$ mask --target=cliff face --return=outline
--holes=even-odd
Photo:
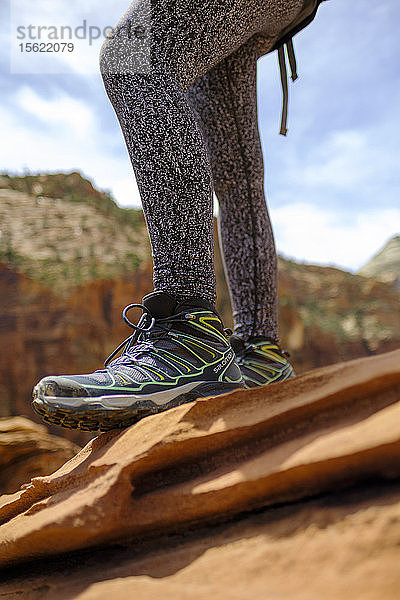
[[[48,600],[55,598],[191,598],[250,599],[267,597],[302,600],[307,598],[397,600],[400,583],[400,479],[400,351],[320,369],[283,383],[206,398],[148,418],[123,431],[108,432],[96,438],[51,476],[35,478],[18,492],[0,499],[0,565],[3,569],[0,593],[9,600],[23,596]]]
[[[75,289],[67,299],[57,296],[37,282],[0,264],[0,285],[2,292],[0,299],[0,416],[23,415],[36,419],[30,407],[31,390],[36,381],[47,374],[89,372],[101,367],[105,358],[128,333],[120,317],[122,308],[150,290],[152,272],[149,264],[144,271],[138,270],[131,281],[115,280],[95,281]],[[79,442],[90,438],[86,434],[70,432],[67,436]]]
[[[142,211],[121,209],[103,194],[94,189],[89,182],[76,173],[68,175],[39,176],[30,178],[0,179],[0,219],[1,225],[0,248],[0,260],[9,264],[19,273],[25,274],[51,288],[59,294],[69,290],[76,285],[97,279],[119,277],[136,270],[150,259],[151,254]],[[2,184],[12,185],[17,189],[1,188]],[[53,196],[44,196],[45,191]]]
[[[332,268],[298,264],[287,261],[280,261],[279,295],[280,301],[280,322],[283,341],[290,351],[299,372],[335,362],[339,360],[349,360],[356,357],[367,356],[395,349],[400,347],[400,294],[392,285]]]
[[[372,277],[378,280],[386,282],[394,283],[397,289],[400,290],[400,235],[396,235],[388,241],[386,245],[363,267],[362,267],[358,273],[367,277]]]

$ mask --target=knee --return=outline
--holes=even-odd
[[[104,79],[106,75],[149,72],[150,68],[150,27],[138,16],[130,15],[129,19],[119,22],[111,31],[102,44],[99,55],[99,65],[100,71]]]
[[[110,38],[107,37],[104,41],[100,49],[99,58],[99,66],[100,72],[104,80],[106,74],[111,72],[110,56],[109,48],[110,42]]]

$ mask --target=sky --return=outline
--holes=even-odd
[[[278,251],[285,257],[306,262],[334,265],[355,272],[394,235],[400,233],[400,84],[400,38],[398,31],[400,4],[397,0],[330,0],[322,4],[313,23],[294,38],[299,79],[290,85],[288,133],[286,137],[278,135],[282,97],[276,52],[259,59],[257,67],[258,99],[258,118],[264,156],[266,196]],[[141,207],[140,197],[118,122],[104,89],[98,67],[98,55],[105,28],[115,25],[127,7],[127,1],[118,0],[100,5],[94,0],[1,0],[0,16],[5,24],[1,32],[0,84],[1,88],[0,119],[2,139],[0,150],[0,170],[19,174],[78,170],[99,188],[110,191],[120,205]],[[74,52],[40,54],[21,52],[21,45],[29,41],[28,24],[81,27],[74,40]],[[89,40],[89,26],[94,39]]]

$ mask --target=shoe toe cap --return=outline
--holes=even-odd
[[[48,376],[39,381],[39,382],[34,389],[34,396],[41,397],[45,396],[50,397],[67,397],[71,398],[78,397],[86,397],[89,395],[86,389],[81,384],[74,380],[67,377],[59,376]]]

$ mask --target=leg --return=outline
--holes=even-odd
[[[215,297],[215,277],[213,264],[212,213],[212,176],[206,145],[195,114],[185,96],[186,89],[216,64],[237,49],[263,27],[266,14],[269,22],[276,20],[276,12],[270,15],[268,11],[269,0],[263,0],[260,5],[249,0],[206,0],[194,6],[187,0],[135,0],[114,31],[114,37],[106,41],[101,52],[101,70],[107,92],[118,116],[138,183],[153,250],[155,291],[143,298],[141,304],[132,304],[124,309],[123,317],[135,332],[116,349],[105,362],[105,368],[91,374],[44,377],[34,388],[33,407],[46,421],[91,430],[125,427],[148,415],[157,413],[201,397],[224,393],[245,385],[234,351],[226,337],[222,323],[213,305]],[[143,24],[150,16],[153,37],[150,41],[150,69],[146,63],[148,57],[143,41]],[[142,308],[144,312],[137,324],[131,322],[126,313],[133,308]],[[137,36],[130,36],[130,24],[136,25]],[[123,349],[121,356],[114,357]]]
[[[260,3],[243,0],[208,0],[194,5],[185,0],[179,2],[160,0],[136,0],[115,28],[114,37],[106,41],[102,48],[100,64],[106,90],[117,114],[125,139],[138,184],[153,251],[154,267],[154,289],[172,292],[179,300],[195,294],[215,303],[215,278],[213,260],[212,217],[212,176],[206,147],[195,114],[185,97],[185,91],[194,81],[266,26],[281,28],[292,20],[303,0],[292,0],[290,7],[276,8],[276,0],[266,0]],[[150,68],[144,66],[142,53],[135,51],[136,40],[130,34],[133,25],[142,23],[151,20]]]
[[[194,83],[187,92],[187,96],[198,115],[207,145],[212,171],[214,186],[219,202],[219,216],[218,221],[224,264],[231,295],[235,332],[246,340],[253,336],[260,335],[278,343],[277,304],[277,261],[273,235],[264,194],[264,165],[257,120],[256,75],[256,48],[250,40],[235,52],[223,60]]]

